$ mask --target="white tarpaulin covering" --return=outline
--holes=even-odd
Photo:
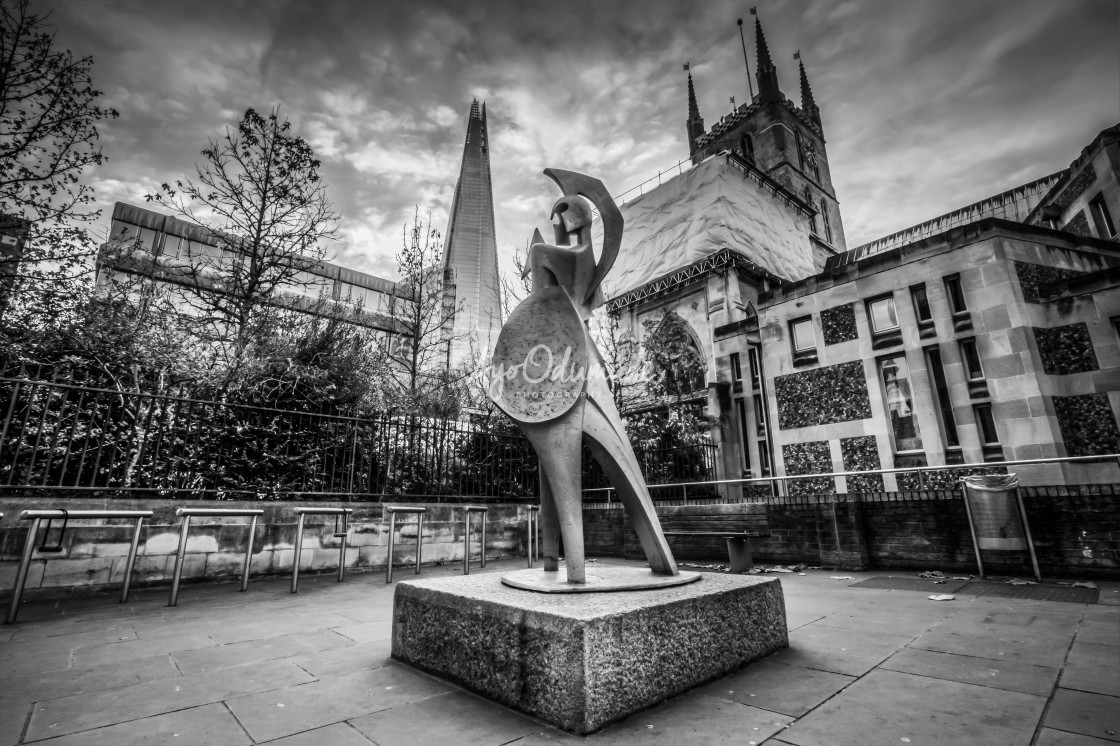
[[[701,164],[622,206],[625,224],[621,247],[615,264],[602,285],[607,298],[616,297],[726,248],[734,250],[776,275],[791,281],[815,274],[809,236],[809,220],[752,180],[721,156],[713,156]],[[601,245],[601,227],[597,222],[596,248]]]

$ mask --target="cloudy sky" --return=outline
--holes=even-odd
[[[454,0],[190,0],[40,0],[40,7],[53,7],[59,42],[95,60],[95,83],[122,116],[103,126],[102,144],[111,161],[90,176],[107,215],[116,200],[138,203],[161,183],[189,174],[200,150],[248,107],[265,110],[277,104],[319,155],[331,199],[342,216],[342,239],[327,250],[343,264],[392,278],[402,229],[416,205],[443,231],[458,171],[471,99],[487,102],[500,262],[505,267],[536,226],[544,227],[555,194],[540,170],[550,166],[592,173],[617,195],[687,158],[684,62],[691,63],[702,115],[709,126],[748,94],[736,21],[756,1],[783,90],[797,101],[799,93],[793,51],[801,50],[823,118],[830,162],[850,247],[1061,169],[1102,129],[1120,121],[1120,7],[1115,0],[817,0],[553,2]],[[747,33],[748,52],[754,69],[753,34]]]

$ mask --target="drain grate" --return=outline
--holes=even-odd
[[[982,581],[950,580],[940,583],[930,579],[886,576],[871,578],[849,586],[876,589],[904,590],[935,593],[953,593],[957,594],[1087,604],[1098,604],[1099,589],[1079,588],[1055,585],[1012,585],[1004,583]]]
[[[1098,604],[1100,590],[1096,589],[1049,585],[1011,585],[1003,583],[983,582],[971,582],[960,593],[972,595],[1087,604]]]
[[[935,593],[957,593],[970,582],[966,580],[946,580],[939,583],[931,579],[899,577],[875,577],[852,585],[851,587],[898,590],[908,590]]]

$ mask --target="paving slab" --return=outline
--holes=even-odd
[[[1061,676],[1060,687],[1120,697],[1120,650],[1113,646],[1075,641],[1070,649],[1066,664]]]
[[[1120,647],[1120,609],[1110,609],[1104,613],[1089,613],[1088,607],[1076,634],[1076,641],[1081,642]]]
[[[392,619],[366,623],[354,623],[333,627],[334,632],[355,642],[364,643],[392,639]]]
[[[596,746],[614,746],[656,744],[676,746],[686,744],[735,744],[739,746],[750,746],[761,743],[793,721],[790,717],[739,703],[696,694],[691,694],[671,701],[661,706],[631,715],[626,719],[584,739]]]
[[[881,664],[879,668],[951,681],[956,681],[1046,697],[1052,692],[1059,673],[1059,669],[1035,666],[1011,660],[1000,660],[932,651],[907,647],[896,653]]]
[[[332,725],[317,728],[293,735],[268,742],[268,746],[378,746],[366,738],[362,734],[347,723],[337,723]]]
[[[1076,628],[1070,625],[1049,623],[1036,617],[1017,618],[1013,612],[976,618],[962,615],[954,615],[913,642],[909,647],[997,660],[1010,660],[1032,665],[1061,668]]]
[[[216,703],[94,729],[52,739],[44,743],[50,746],[120,746],[124,744],[149,744],[153,746],[164,746],[168,744],[195,744],[209,746],[251,746],[252,741],[223,704]]]
[[[351,640],[331,630],[313,630],[300,634],[294,634],[182,651],[171,653],[174,662],[184,674],[198,673],[265,661],[292,657],[305,653],[312,653],[352,645]]]
[[[720,679],[697,690],[700,694],[741,703],[795,717],[803,715],[823,702],[854,681],[855,677],[784,664],[767,659],[750,665],[742,671]]]
[[[317,678],[324,678],[384,667],[391,662],[391,641],[385,640],[372,643],[351,644],[341,647],[293,656],[289,660]]]
[[[414,743],[457,743],[448,725],[495,727],[508,719],[521,724],[524,716],[390,661],[390,639],[378,639],[391,617],[395,586],[384,584],[383,573],[350,573],[343,584],[329,573],[301,577],[300,594],[289,594],[287,577],[255,579],[244,594],[231,584],[186,586],[179,607],[166,608],[167,588],[140,589],[126,605],[117,603],[117,592],[24,604],[18,623],[0,628],[0,746],[15,746],[28,725],[27,743],[97,744],[182,743],[302,746],[370,746],[378,741],[352,726],[358,720],[382,727],[387,737],[409,732]],[[532,729],[505,741],[523,746],[545,746],[587,740],[603,743],[756,743],[771,746],[858,743],[918,743],[1083,746],[1117,743],[1114,713],[1120,710],[1107,663],[1120,657],[1120,607],[970,596],[941,604],[914,592],[848,587],[852,580],[830,580],[831,575],[852,575],[856,582],[874,573],[809,571],[775,576],[782,582],[793,649],[784,662],[773,657],[614,724],[584,740],[528,719]],[[485,573],[524,568],[524,558],[489,562]],[[458,576],[459,567],[424,567],[421,578]],[[436,705],[455,701],[463,714],[452,718]],[[1032,705],[1050,692],[1055,696],[1044,711]],[[1119,596],[1102,582],[1102,604]],[[643,566],[643,561],[600,560],[604,563]],[[255,732],[239,720],[266,722]],[[1013,721],[989,727],[991,717]]]
[[[27,703],[90,692],[116,689],[147,681],[177,677],[181,675],[169,654],[161,653],[152,656],[105,663],[90,667],[77,667],[62,670],[26,673],[15,679],[5,679],[6,683],[18,681],[18,685],[7,684],[0,689],[0,703]]]
[[[877,669],[783,731],[781,739],[797,746],[896,746],[901,743],[983,746],[1005,746],[1029,743],[1047,700],[1043,697]]]
[[[1048,728],[1081,734],[1109,741],[1120,742],[1120,698],[1059,688],[1055,692],[1042,725]]]
[[[417,723],[424,723],[424,740],[428,743],[452,743],[458,746],[498,746],[542,729],[540,723],[487,700],[465,692],[456,691],[353,719],[349,723],[379,746],[411,746],[416,743]]]
[[[1074,733],[1046,728],[1041,728],[1035,746],[1111,746],[1115,742]]]
[[[860,676],[868,672],[912,639],[910,635],[893,635],[826,626],[814,623],[790,632],[790,647],[776,653],[770,659],[782,663],[853,676]]]
[[[142,638],[104,644],[75,650],[73,656],[74,664],[87,667],[125,660],[133,660],[161,653],[169,653],[213,646],[217,644],[210,636],[202,632],[188,632],[188,633],[162,638]]]
[[[340,722],[450,692],[453,688],[396,663],[376,669],[335,676],[323,680],[229,700],[228,706],[255,741],[265,741],[298,733],[316,727]]]
[[[43,701],[35,705],[25,740],[30,741],[92,729],[221,701],[250,692],[258,692],[284,687],[311,680],[310,675],[288,662],[272,661],[250,666],[244,666],[202,675],[186,676],[143,683],[113,690],[87,693]]]
[[[10,704],[0,704],[0,746],[14,746],[20,742],[21,735],[32,709],[32,705],[28,703],[12,703]]]

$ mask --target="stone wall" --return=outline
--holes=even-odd
[[[976,573],[976,562],[966,513],[959,491],[933,490],[850,495],[815,495],[772,499],[768,502],[708,506],[662,505],[656,508],[661,519],[679,529],[693,522],[693,530],[720,530],[711,526],[716,507],[729,532],[746,524],[765,526],[770,536],[751,540],[756,563],[802,563],[852,569],[908,569]],[[1120,484],[1023,488],[1023,497],[1040,567],[1045,575],[1120,578]],[[588,506],[584,511],[588,555],[636,557],[644,556],[619,504]],[[721,537],[669,539],[677,561],[727,562],[726,546]],[[1030,574],[1029,556],[1024,552],[984,552],[985,569],[997,574]]]
[[[9,497],[0,500],[4,518],[0,525],[0,598],[9,598],[30,522],[17,519],[22,510],[32,509],[154,510],[153,519],[144,523],[133,580],[137,586],[169,582],[173,573],[181,523],[174,510],[182,507],[263,508],[253,547],[251,576],[290,574],[293,562],[297,519],[291,510],[296,507],[344,506],[353,508],[345,560],[348,569],[385,568],[388,549],[388,518],[381,503],[238,502],[226,501],[203,504],[169,500],[128,500],[27,498]],[[26,584],[25,598],[47,597],[92,590],[122,582],[132,531],[131,521],[72,521],[66,531],[61,554],[34,553]],[[248,518],[197,518],[192,518],[183,571],[184,582],[240,578],[248,536]],[[427,504],[422,561],[426,564],[462,562],[464,527],[460,506],[449,504]],[[488,505],[487,557],[525,553],[525,507],[510,504]],[[300,572],[337,570],[340,551],[339,539],[334,538],[334,517],[306,516]],[[416,519],[398,515],[393,560],[400,566],[415,560]],[[472,518],[472,557],[478,557],[479,519]],[[53,544],[60,523],[54,522],[50,537]]]

